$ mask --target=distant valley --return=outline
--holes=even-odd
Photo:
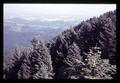
[[[71,26],[75,25],[81,22],[77,20],[79,19],[75,19],[71,20],[67,18],[65,19],[67,20],[59,19],[39,19],[41,20],[36,19],[32,20],[34,19],[28,19],[17,17],[13,17],[15,18],[4,19],[4,54],[6,55],[11,51],[10,49],[15,47],[16,45],[20,45],[23,49],[23,47],[27,47],[30,43],[30,39],[31,40],[33,36],[37,36],[36,37],[41,39],[46,42],[50,39],[58,35],[63,31],[70,27]]]

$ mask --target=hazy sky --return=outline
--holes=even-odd
[[[116,8],[116,4],[4,4],[4,18],[7,18],[13,16],[18,17],[31,16],[35,17],[33,16],[62,16],[66,15],[71,16],[86,16],[90,17],[95,16],[99,16],[99,15],[109,11],[117,9]]]

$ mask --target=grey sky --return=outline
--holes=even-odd
[[[7,18],[11,16],[19,17],[30,16],[36,17],[37,16],[62,16],[66,15],[71,16],[87,16],[85,17],[99,16],[99,15],[109,11],[115,10],[116,8],[116,4],[4,4],[4,18]]]

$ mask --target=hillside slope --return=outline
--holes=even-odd
[[[56,74],[55,78],[67,78],[67,76],[61,75],[66,71],[62,71],[66,68],[72,67],[76,65],[76,59],[77,59],[79,63],[79,61],[84,63],[87,58],[89,55],[86,56],[84,53],[88,53],[92,48],[96,47],[100,48],[100,53],[101,51],[100,57],[101,61],[103,59],[107,60],[107,59],[109,60],[109,64],[115,65],[116,63],[116,57],[115,59],[116,53],[116,11],[110,12],[108,12],[100,16],[99,18],[95,17],[89,19],[89,20],[81,22],[79,25],[67,30],[63,32],[58,36],[50,41],[47,45],[50,50],[50,55],[51,53],[53,63],[54,71]]]

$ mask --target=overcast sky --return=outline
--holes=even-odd
[[[64,15],[71,16],[85,16],[90,17],[95,16],[99,16],[99,15],[109,11],[115,10],[116,8],[116,4],[4,4],[4,18],[7,18],[12,16],[16,17],[33,16],[33,17],[36,16],[34,17],[39,16],[66,16]]]

